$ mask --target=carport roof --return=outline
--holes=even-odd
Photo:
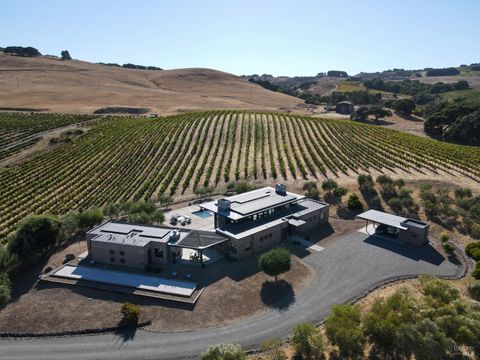
[[[401,224],[409,219],[395,215],[371,209],[361,214],[357,215],[358,218],[389,226],[399,229],[403,230],[407,230],[407,228]]]

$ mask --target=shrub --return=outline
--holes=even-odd
[[[471,230],[471,236],[475,239],[480,239],[480,224],[476,224],[475,226],[474,224]]]
[[[394,198],[389,199],[387,203],[393,211],[397,212],[401,211],[403,207],[402,205],[402,201],[401,199],[397,197],[392,197]]]
[[[220,345],[209,347],[205,353],[201,354],[200,359],[203,360],[246,360],[246,355],[239,345],[229,344],[225,345]]]
[[[442,304],[448,304],[460,297],[459,290],[449,285],[444,281],[439,280],[435,279],[433,280],[428,280],[424,286],[424,294],[434,300]]]
[[[444,242],[442,246],[445,252],[449,254],[453,254],[453,253],[455,249],[453,245],[447,242]]]
[[[333,190],[333,195],[341,200],[342,197],[347,194],[348,190],[346,188],[342,187],[338,187]]]
[[[121,312],[125,319],[130,322],[135,323],[137,323],[141,312],[140,308],[138,305],[128,302],[124,302],[121,307]]]
[[[95,225],[99,224],[103,221],[104,217],[102,209],[96,207],[92,207],[78,214],[78,221],[79,227],[83,229],[92,227]]]
[[[454,194],[457,199],[470,198],[472,197],[472,193],[470,189],[468,188],[457,188],[456,190],[455,188]]]
[[[281,274],[289,271],[291,267],[291,254],[287,249],[283,248],[274,248],[265,253],[260,256],[259,261],[259,265],[260,269],[266,273],[267,275],[275,277],[275,282],[277,282],[277,277]]]
[[[381,207],[381,200],[379,196],[377,195],[376,195],[370,199],[369,204],[370,208],[376,209],[380,209]]]
[[[332,312],[327,318],[325,324],[327,337],[330,343],[336,346],[338,346],[340,358],[355,358],[360,356],[363,352],[365,343],[365,339],[361,325],[361,320],[360,309],[358,305],[333,305]]]
[[[480,301],[480,282],[476,282],[467,286],[467,290],[471,298],[472,298],[477,301]]]
[[[480,242],[472,242],[468,244],[467,244],[465,248],[465,252],[468,256],[472,258],[476,261],[480,261]]]
[[[348,199],[347,205],[348,209],[353,210],[359,210],[363,208],[363,206],[357,194],[351,194],[349,198]]]
[[[478,262],[477,261],[476,266],[473,272],[472,271],[472,275],[475,279],[480,280],[480,262]]]
[[[294,328],[294,332],[291,341],[297,355],[304,359],[319,359],[324,351],[324,347],[323,340],[320,333],[318,329],[309,323],[303,323],[298,325]]]
[[[449,237],[447,233],[446,232],[442,232],[440,235],[440,241],[443,243],[447,242],[449,239]]]
[[[263,352],[267,354],[269,360],[287,360],[287,357],[285,352],[282,348],[283,344],[282,340],[278,338],[272,338],[274,339],[269,339],[261,343],[261,347],[262,351]]]

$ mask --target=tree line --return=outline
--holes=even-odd
[[[6,54],[11,54],[24,57],[31,57],[40,56],[41,54],[36,48],[32,47],[13,46],[9,46],[5,48],[4,47],[3,52]]]
[[[154,66],[147,66],[128,63],[121,65],[117,63],[107,63],[99,62],[98,64],[106,66],[115,67],[132,69],[145,70],[163,70],[162,68]]]

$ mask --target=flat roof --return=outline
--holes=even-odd
[[[154,242],[167,243],[170,239],[171,232],[176,229],[170,228],[145,225],[113,222],[109,221],[98,226],[86,233],[96,235],[92,240],[95,241],[104,242],[134,246],[143,247],[153,241]],[[188,235],[189,231],[180,231],[180,237],[177,241],[181,240]]]
[[[219,209],[217,200],[199,205],[200,207],[234,220],[238,220],[247,216],[273,208],[284,204],[291,203],[306,197],[304,196],[289,192],[284,195],[278,194],[273,187],[265,187],[263,188],[224,198],[230,202],[230,210]]]
[[[156,292],[190,297],[197,287],[195,283],[184,281],[160,278],[155,276],[111,269],[105,269],[98,267],[66,265],[53,274],[57,277],[63,277],[78,280],[84,280],[124,286]]]
[[[297,218],[322,208],[330,206],[328,204],[318,201],[310,199],[304,199],[282,211],[259,219],[245,223],[229,224],[221,228],[217,229],[217,232],[233,238],[240,239],[279,225],[279,224],[293,220],[298,220]],[[298,226],[302,224],[293,222]]]
[[[407,230],[406,226],[402,226],[402,222],[403,223],[410,219],[372,209],[358,215],[357,216],[358,218],[378,223],[397,228],[398,229]]]

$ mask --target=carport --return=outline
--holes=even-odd
[[[369,222],[371,222],[378,225],[382,225],[382,234],[397,239],[400,231],[405,231],[409,229],[401,224],[409,219],[403,217],[375,210],[369,210],[361,214],[357,215],[357,218],[364,219],[366,222],[366,229],[368,228]],[[377,232],[378,227],[375,231]]]

